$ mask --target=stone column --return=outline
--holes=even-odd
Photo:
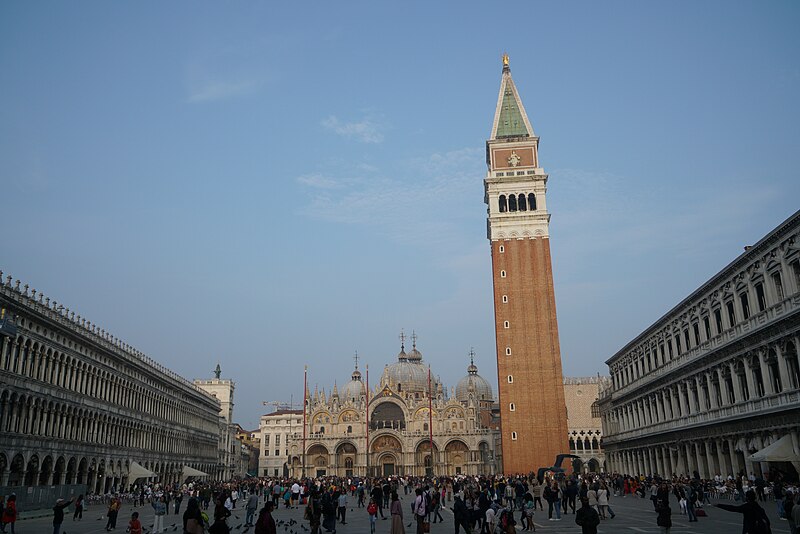
[[[744,470],[744,467],[740,461],[739,456],[735,448],[736,443],[734,439],[728,439],[729,453],[732,468],[734,472],[734,476],[738,476],[739,473]]]
[[[717,460],[712,450],[712,444],[714,443],[710,440],[706,440],[704,444],[705,445],[707,473],[707,478],[713,478],[714,475],[721,471],[715,464]]]
[[[773,345],[773,347],[776,353],[782,389],[784,391],[792,388],[792,382],[789,369],[788,364],[778,343],[777,343]]]
[[[685,417],[689,415],[688,406],[686,395],[684,391],[684,385],[682,382],[678,384],[678,401],[679,399],[681,417]]]
[[[716,439],[715,444],[717,452],[717,456],[719,468],[719,474],[725,479],[731,472],[731,468],[726,461],[724,450],[724,446],[725,440],[720,439]]]
[[[762,380],[764,387],[765,392],[765,396],[769,396],[775,393],[774,388],[769,369],[769,367],[766,362],[766,350],[759,350],[757,354],[758,356],[758,362],[761,372]]]

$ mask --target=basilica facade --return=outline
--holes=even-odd
[[[289,460],[287,471],[294,476],[306,475],[370,476],[444,474],[486,474],[498,472],[501,459],[495,452],[500,430],[491,424],[491,413],[494,397],[491,387],[471,360],[466,374],[449,393],[438,377],[430,373],[415,343],[408,353],[403,345],[395,362],[385,366],[374,386],[368,389],[365,380],[357,366],[346,384],[340,388],[335,384],[329,393],[315,389],[306,396],[306,433],[304,441],[302,424],[283,437]],[[277,448],[276,437],[268,435],[276,428],[270,415],[262,417],[262,443],[269,448]],[[265,466],[269,457],[264,455]]]

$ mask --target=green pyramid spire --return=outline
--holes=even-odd
[[[504,139],[533,137],[534,133],[513,81],[508,63],[508,57],[504,55],[503,73],[491,139]]]

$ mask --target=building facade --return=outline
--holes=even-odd
[[[573,466],[576,472],[583,473],[598,473],[606,471],[605,454],[602,448],[602,421],[596,403],[599,399],[601,386],[606,386],[610,380],[608,377],[595,376],[597,377],[564,377],[564,393],[567,410],[569,450],[571,454],[578,455],[579,459],[573,459]]]
[[[289,447],[292,437],[302,433],[303,423],[303,410],[280,410],[262,416],[260,422],[260,443],[259,476],[288,476],[290,462]],[[293,438],[295,447],[298,443],[297,438]]]
[[[236,436],[238,428],[233,421],[235,383],[231,380],[221,378],[221,369],[218,363],[215,372],[215,379],[195,379],[193,382],[195,386],[204,391],[219,401],[218,428],[217,471],[222,479],[227,480],[237,476],[243,476],[248,470],[240,471],[241,442],[237,441]]]
[[[218,402],[189,382],[38,291],[8,277],[4,281],[0,272],[0,386],[0,486],[26,486],[72,484],[87,484],[89,491],[104,492],[133,483],[131,474],[144,468],[151,471],[163,482],[182,481],[185,466],[213,475],[217,474],[216,463]]]
[[[547,175],[539,165],[538,142],[512,78],[507,56],[504,56],[502,78],[491,135],[486,145],[488,171],[485,180],[485,201],[488,206],[488,235],[491,245],[494,297],[496,343],[503,464],[506,473],[527,473],[552,464],[556,456],[567,451],[567,421],[549,242],[549,215],[546,204]]]
[[[495,456],[496,429],[484,426],[485,414],[490,414],[494,398],[490,384],[478,374],[478,368],[471,362],[465,375],[449,395],[437,377],[431,374],[415,344],[407,354],[403,345],[395,363],[387,364],[373,388],[368,389],[358,368],[354,370],[349,381],[341,389],[335,384],[330,393],[316,389],[307,395],[306,436],[304,449],[302,411],[282,411],[262,416],[262,472],[271,475],[283,468],[284,461],[291,476],[309,475],[370,476],[442,474],[491,474],[499,471],[499,456]]]
[[[788,456],[800,460],[800,363],[797,356],[800,345],[800,212],[797,212],[714,276],[606,361],[613,381],[602,393],[600,402],[606,456],[609,468],[622,473],[697,474],[705,478],[717,474],[761,473],[769,469],[791,470],[793,465],[752,462],[749,456],[780,440],[788,445]]]

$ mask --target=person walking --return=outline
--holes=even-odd
[[[600,517],[596,510],[591,505],[590,507],[588,498],[581,498],[581,506],[575,515],[575,523],[580,526],[582,530],[582,534],[597,534],[597,528],[600,523]]]
[[[126,532],[129,534],[143,534],[142,525],[139,519],[139,512],[133,512]],[[58,534],[57,532],[53,534]]]
[[[405,534],[405,530],[403,520],[403,514],[402,505],[399,499],[398,493],[394,490],[391,494],[390,514],[392,519],[391,522],[390,534]]]
[[[15,534],[15,524],[17,519],[18,513],[16,505],[16,494],[12,493],[8,498],[2,512],[2,532],[6,534],[6,527],[10,524],[10,533]]]
[[[73,501],[73,498],[66,502],[63,498],[59,498],[53,508],[54,515],[53,520],[53,534],[60,534],[61,528],[64,518],[64,509],[68,507]]]
[[[111,500],[107,513],[108,520],[106,527],[106,531],[111,531],[115,529],[118,515],[119,511],[121,507],[121,500],[115,495]]]
[[[274,505],[272,500],[267,500],[259,515],[257,522],[255,524],[254,534],[277,534],[277,530],[276,523],[271,514],[275,506]]]
[[[196,498],[190,498],[187,503],[187,507],[182,518],[183,529],[185,534],[204,534],[205,530],[199,503]],[[213,532],[213,525],[208,531]],[[227,532],[228,530],[224,530],[221,532]],[[227,529],[227,525],[224,526]]]
[[[459,534],[461,526],[463,528],[466,534],[471,534],[471,530],[469,526],[469,512],[465,504],[460,495],[456,492],[454,499],[453,509],[455,529],[455,534]],[[423,530],[421,528],[421,520],[418,524],[417,534],[423,534]]]
[[[370,498],[369,504],[367,506],[367,512],[369,517],[370,525],[370,534],[375,534],[375,530],[378,508],[373,498]]]
[[[166,515],[167,507],[164,495],[156,498],[150,503],[154,511],[154,521],[151,530],[151,534],[160,534],[164,529],[164,516]]]
[[[259,497],[257,493],[253,492],[248,496],[246,504],[246,512],[245,527],[253,526],[256,512],[258,507],[259,501]]]
[[[794,529],[791,534],[797,534],[800,529],[800,501],[794,503],[790,510],[791,520],[794,524]],[[791,527],[791,521],[790,524]]]
[[[346,524],[346,514],[348,501],[347,498],[347,492],[343,490],[338,497],[338,503],[337,518],[341,520],[341,524]]]
[[[716,507],[724,510],[743,514],[743,519],[742,534],[766,534],[771,532],[770,523],[765,511],[756,501],[756,492],[750,489],[745,495],[745,503],[741,505],[732,505],[721,503],[717,504]]]
[[[309,521],[310,534],[319,534],[320,530],[321,518],[322,513],[321,504],[319,500],[319,494],[315,487],[311,487],[311,492],[308,498],[304,517]]]
[[[75,501],[75,505],[73,517],[73,521],[82,520],[82,516],[84,505],[84,495],[81,493]]]
[[[607,518],[608,500],[608,490],[603,484],[597,491],[597,498],[599,513],[601,520],[605,520]]]
[[[672,526],[671,511],[668,501],[663,501],[659,500],[657,503],[657,525],[660,529],[660,534],[670,534],[670,530]]]

